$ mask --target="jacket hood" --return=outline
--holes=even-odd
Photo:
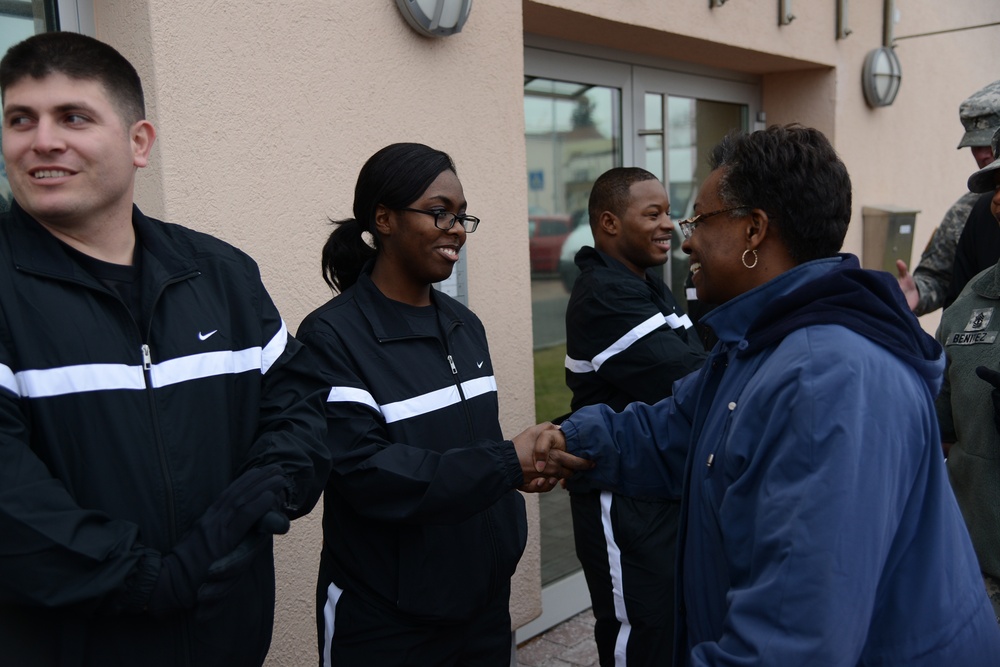
[[[840,254],[841,261],[822,277],[808,282],[768,303],[751,324],[746,335],[747,346],[739,355],[747,355],[776,343],[797,329],[818,324],[835,324],[843,326],[885,348],[914,368],[923,378],[935,396],[942,382],[943,351],[940,345],[923,330],[909,308],[895,278],[887,272],[862,269],[856,255]]]

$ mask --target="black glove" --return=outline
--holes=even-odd
[[[257,526],[265,516],[278,510],[287,481],[279,465],[274,464],[265,467],[251,469],[231,483],[185,536],[174,547],[173,551],[163,557],[159,576],[154,586],[148,605],[149,612],[158,615],[193,607],[196,603],[199,586],[205,581],[214,562],[232,553],[252,531],[258,533]]]
[[[994,423],[999,433],[1000,431],[1000,371],[995,370],[982,366],[978,366],[975,371],[978,377],[992,385],[991,397],[994,410]]]

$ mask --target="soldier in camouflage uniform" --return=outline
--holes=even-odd
[[[947,212],[932,237],[912,275],[908,273],[907,264],[902,260],[898,260],[899,282],[911,309],[918,316],[931,312],[941,307],[948,292],[952,276],[956,247],[972,207],[979,198],[978,193],[966,192]],[[970,147],[980,169],[994,161],[990,144],[993,133],[1000,128],[1000,79],[987,85],[962,102],[959,109],[965,132],[957,148]]]
[[[1000,443],[1000,297],[1000,261],[969,281],[957,299],[943,313],[937,337],[946,352],[948,361],[942,387],[936,403],[943,443],[946,447],[949,476],[978,557],[988,595],[1000,623],[1000,493],[1000,460],[995,456]],[[1000,222],[1000,130],[993,137],[993,151],[997,159],[971,176],[968,182],[970,190],[990,199],[993,224]]]

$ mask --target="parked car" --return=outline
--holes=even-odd
[[[532,273],[555,273],[558,267],[560,251],[563,246],[563,242],[570,233],[570,215],[529,215],[529,245],[530,267]]]
[[[575,281],[580,272],[574,261],[576,253],[585,245],[594,246],[594,239],[590,225],[586,223],[577,226],[564,240],[560,252],[558,264],[558,272],[563,285],[567,292],[571,292]]]

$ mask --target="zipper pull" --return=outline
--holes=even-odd
[[[457,375],[457,368],[455,364],[451,355],[449,354],[447,357],[449,363],[452,371],[453,375]]]
[[[143,370],[151,370],[151,356],[149,347],[147,344],[143,344],[141,348],[143,359]]]

